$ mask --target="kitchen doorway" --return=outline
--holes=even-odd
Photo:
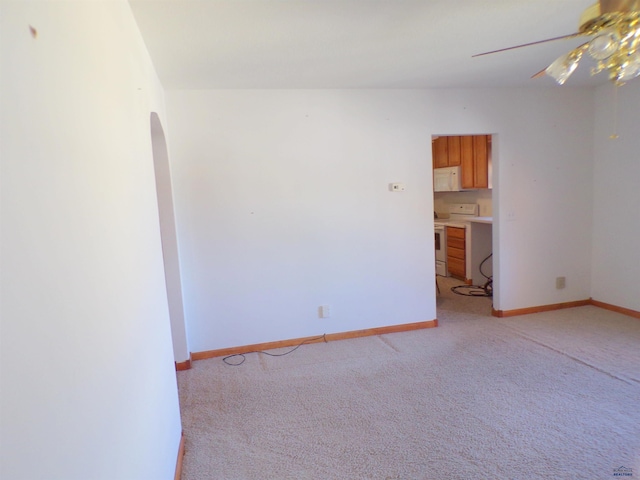
[[[496,262],[494,234],[497,210],[494,201],[497,183],[497,134],[443,134],[432,136],[432,151],[434,182],[434,234],[436,241],[436,280],[439,288],[436,297],[436,309],[491,315],[496,286],[493,267]]]

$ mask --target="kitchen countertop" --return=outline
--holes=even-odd
[[[487,224],[492,224],[493,220],[492,217],[476,217],[469,220],[471,222]]]
[[[492,224],[492,217],[476,217],[472,218],[469,218],[463,222],[459,220],[453,220],[449,218],[442,218],[434,219],[434,225],[449,226],[463,228],[467,226],[470,222],[486,224]]]
[[[451,220],[447,218],[443,218],[445,219],[435,219],[434,221],[434,225],[439,226],[437,225],[444,226],[448,226],[462,228],[464,228],[469,224],[458,220]]]

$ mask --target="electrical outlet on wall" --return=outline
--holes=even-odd
[[[561,289],[565,288],[566,284],[566,277],[562,276],[558,277],[556,277],[556,289]]]
[[[323,305],[318,307],[318,314],[319,318],[329,318],[330,316],[330,306],[328,305]]]

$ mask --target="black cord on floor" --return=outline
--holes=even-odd
[[[461,285],[452,287],[451,291],[456,294],[464,296],[479,297],[492,297],[493,295],[492,277],[488,276],[483,272],[482,267],[487,260],[492,257],[492,253],[482,261],[479,267],[480,272],[488,281],[483,285]]]
[[[317,341],[322,339],[327,344],[326,334],[322,334],[324,335],[318,337],[310,338],[302,342],[290,350],[286,352],[277,354],[264,351],[252,351],[238,354],[234,354],[227,356],[222,359],[225,364],[232,366],[239,366],[243,364],[246,359],[245,355],[252,353],[261,353],[270,356],[275,357],[279,357],[287,355],[293,352],[303,345],[309,343]],[[235,357],[239,357],[242,359],[237,363],[231,362],[228,360]]]
[[[451,291],[456,294],[464,296],[477,297],[492,297],[492,289],[491,282],[487,282],[484,286],[474,285],[462,285],[451,287]]]

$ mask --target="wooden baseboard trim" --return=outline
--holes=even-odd
[[[509,317],[542,312],[582,306],[591,305],[640,319],[640,312],[638,311],[591,299],[577,301],[532,307],[505,311],[492,309],[492,315],[496,317]]]
[[[622,307],[591,299],[589,304],[605,309],[609,310],[626,315],[639,319],[640,319],[640,311],[638,311]]]
[[[191,369],[192,365],[192,356],[190,353],[190,356],[188,360],[181,362],[175,362],[175,367],[176,371],[182,371],[186,370]]]
[[[299,345],[302,343],[317,343],[325,341],[334,341],[368,336],[385,334],[437,327],[438,323],[437,319],[428,321],[372,328],[368,329],[327,334],[322,337],[308,337],[278,341],[220,349],[197,352],[192,353],[192,360],[199,360],[218,357],[286,347],[291,347]]]
[[[175,473],[174,480],[181,480],[182,469],[183,461],[185,450],[185,439],[184,432],[182,432],[179,447],[176,464],[176,468]]]
[[[332,341],[348,339],[369,336],[379,335],[409,331],[437,327],[439,322],[435,318],[434,320],[412,323],[373,328],[361,330],[335,333],[326,335],[328,341]]]
[[[510,310],[498,310],[492,309],[492,315],[501,318],[543,312],[588,305],[592,304],[591,299],[546,305]]]

